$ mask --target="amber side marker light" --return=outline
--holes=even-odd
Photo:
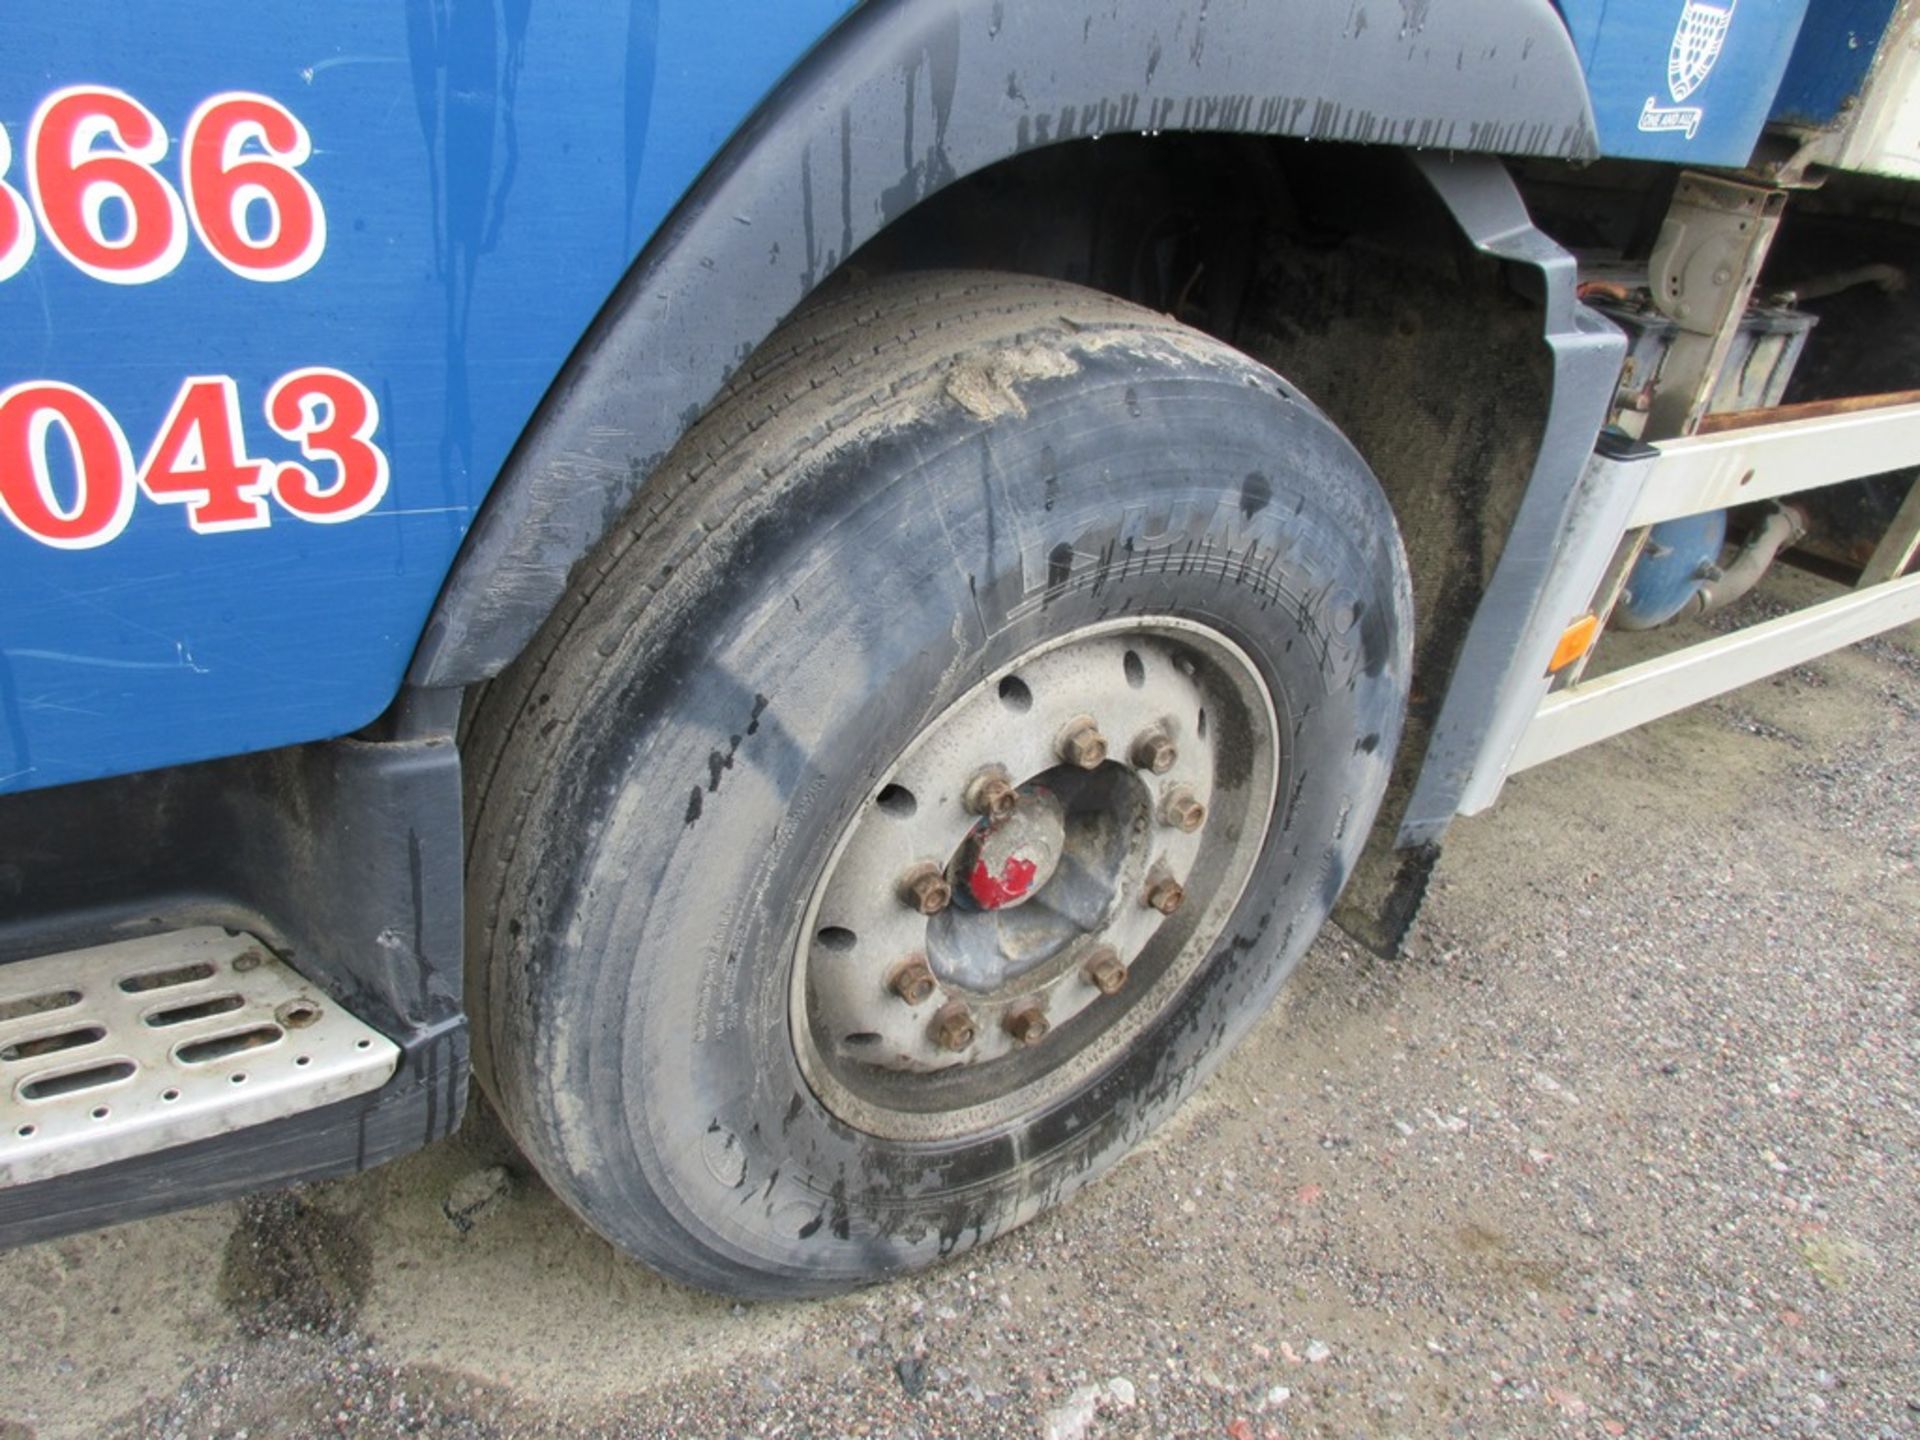
[[[1557,645],[1548,666],[1548,674],[1556,674],[1584,656],[1592,646],[1599,630],[1598,616],[1590,613],[1580,618],[1567,627]]]

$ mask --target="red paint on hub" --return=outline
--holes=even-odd
[[[992,875],[984,859],[977,861],[968,879],[969,889],[974,899],[983,909],[995,910],[1025,896],[1031,888],[1038,868],[1034,862],[1015,855],[1006,861],[999,876]]]

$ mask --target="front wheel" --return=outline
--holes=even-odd
[[[1392,515],[1365,465],[1327,419],[1268,369],[1170,320],[1067,285],[999,276],[936,273],[861,286],[796,318],[755,356],[728,397],[690,433],[529,651],[482,699],[468,742],[472,984],[481,1075],[513,1134],[556,1190],[610,1240],[680,1279],[736,1294],[827,1292],[928,1263],[1021,1224],[1100,1173],[1172,1111],[1259,1015],[1324,920],[1377,811],[1405,708],[1412,606]]]

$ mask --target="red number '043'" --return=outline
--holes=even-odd
[[[326,243],[324,210],[314,189],[296,170],[312,153],[311,139],[302,123],[280,103],[263,95],[237,92],[213,96],[197,108],[185,129],[183,174],[188,209],[196,234],[221,264],[242,277],[260,281],[288,281],[308,272],[318,260]]]
[[[149,282],[170,273],[184,256],[188,228],[180,196],[153,168],[168,152],[168,139],[158,119],[132,96],[106,87],[69,87],[47,98],[35,113],[30,130],[27,163],[35,210],[52,246],[84,273],[105,282],[130,285]],[[116,148],[103,151],[96,148],[103,139]]]
[[[133,461],[128,441],[117,423],[93,398],[71,386],[47,380],[16,385],[0,393],[0,514],[32,538],[55,548],[86,550],[117,538],[128,522],[134,502]],[[73,502],[63,505],[57,493],[48,449],[56,426],[63,432],[72,460],[75,484]]]
[[[269,483],[267,462],[246,455],[237,386],[230,376],[189,377],[178,393],[139,471],[139,486],[156,502],[186,503],[190,528],[200,533],[259,528],[269,525],[270,516],[262,496]]]
[[[4,181],[12,162],[11,142],[4,127],[0,127],[0,282],[10,277],[23,267],[33,252],[36,235],[30,210],[22,196]]]
[[[389,476],[388,457],[371,441],[381,418],[374,397],[363,383],[341,371],[324,367],[311,367],[288,373],[273,384],[265,400],[265,416],[274,430],[297,443],[308,460],[332,460],[335,474],[324,484],[311,468],[295,463],[282,464],[275,479],[275,494],[282,505],[302,519],[330,524],[354,519],[372,509],[386,492]]]

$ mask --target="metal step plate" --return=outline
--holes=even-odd
[[[0,1188],[32,1182],[238,1130],[377,1089],[395,1072],[399,1047],[349,1014],[247,935],[206,926],[0,966]]]

